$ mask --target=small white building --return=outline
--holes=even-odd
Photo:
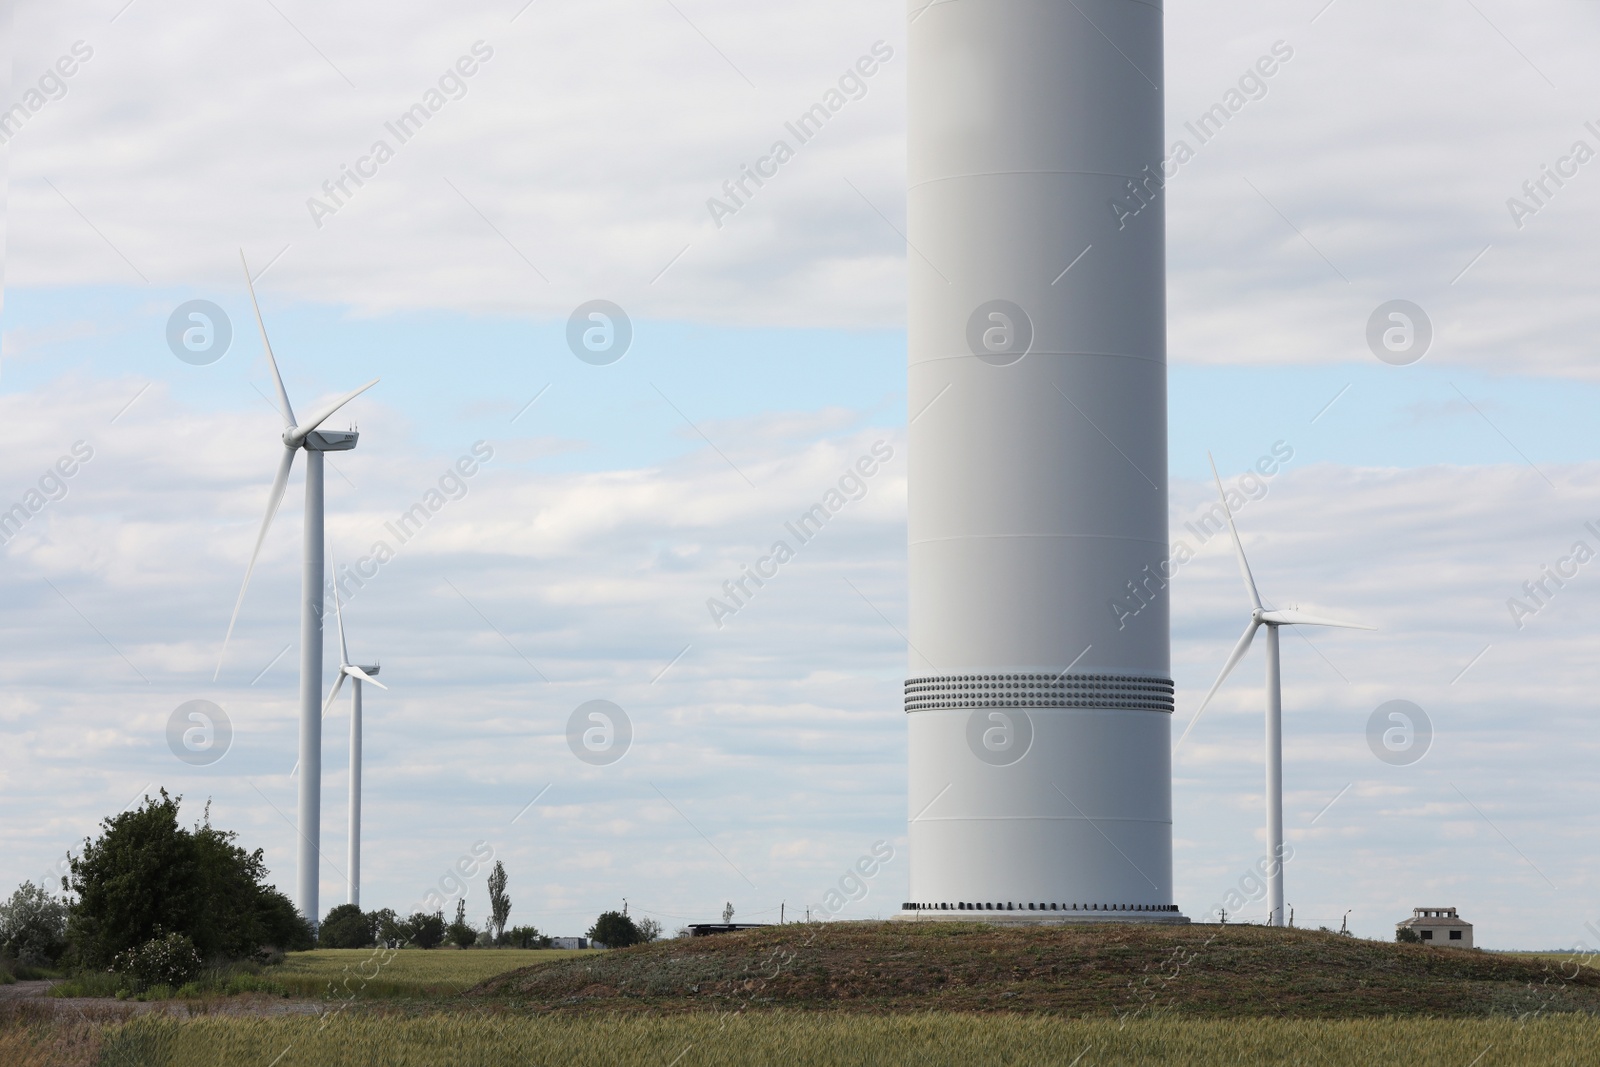
[[[1412,929],[1422,943],[1447,947],[1473,948],[1473,925],[1459,918],[1456,908],[1415,908],[1412,917],[1397,924],[1397,929]]]
[[[550,943],[550,947],[557,949],[582,950],[590,947],[587,937],[552,937]]]

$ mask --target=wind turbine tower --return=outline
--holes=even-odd
[[[364,680],[383,690],[389,688],[375,679],[380,669],[379,665],[357,666],[350,662],[342,617],[341,599],[339,595],[337,569],[335,564],[333,582],[340,653],[340,666],[337,678],[323,707],[323,716],[335,700],[347,676],[352,679],[349,766],[347,883],[347,903],[360,906],[361,783],[362,763],[362,685]]]
[[[314,930],[320,921],[318,906],[320,869],[321,751],[324,585],[324,453],[354,450],[359,436],[355,431],[320,431],[320,425],[351,400],[379,382],[377,378],[319,408],[302,421],[297,421],[276,363],[242,250],[240,256],[267,360],[276,390],[277,406],[285,427],[281,435],[283,448],[267,507],[226,635],[215,678],[219,674],[259,553],[284,495],[296,454],[306,452],[306,493],[304,519],[300,647],[300,689],[297,906]]]
[[[993,0],[960,4],[910,0],[908,33],[909,667],[905,690],[909,762],[909,896],[901,918],[1185,922],[1172,895],[1171,680],[1168,599],[1163,131],[1163,16],[1161,4],[1105,0]]]
[[[1251,610],[1249,620],[1242,636],[1175,747],[1180,747],[1225,681],[1250,648],[1258,629],[1266,628],[1265,755],[1266,826],[1270,865],[1268,869],[1268,926],[1284,926],[1282,718],[1281,667],[1279,629],[1284,626],[1305,625],[1351,629],[1374,630],[1373,626],[1312,615],[1295,609],[1277,610],[1266,608],[1257,590],[1214,460],[1211,465]]]

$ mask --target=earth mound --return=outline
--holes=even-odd
[[[536,965],[493,978],[467,993],[514,1009],[568,1013],[651,1011],[823,1010],[882,1014],[936,1011],[993,1012],[1124,1018],[1165,1016],[1338,1018],[1423,1015],[1446,1017],[1600,1012],[1600,973],[1562,961],[1355,939],[1328,932],[1232,925],[1005,927],[982,924],[853,922],[787,925],[700,938],[671,940]]]

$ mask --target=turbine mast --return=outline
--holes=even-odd
[[[349,768],[349,809],[348,822],[347,903],[360,906],[360,855],[362,739],[362,681],[358,678],[352,678]]]
[[[1279,624],[1266,624],[1266,662],[1265,770],[1267,835],[1269,852],[1268,881],[1269,926],[1284,926],[1282,719],[1281,679]]]
[[[298,825],[297,906],[315,930],[320,920],[319,886],[322,725],[321,692],[323,671],[324,551],[324,458],[322,452],[311,447],[307,440],[301,629]]]

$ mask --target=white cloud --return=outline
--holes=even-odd
[[[524,886],[525,921],[571,930],[614,895],[669,916],[707,916],[731,898],[744,914],[817,895],[873,839],[898,839],[905,818],[900,636],[877,615],[904,619],[904,482],[899,460],[719,632],[703,603],[876,438],[897,436],[822,412],[769,441],[721,428],[760,487],[752,490],[707,448],[647,470],[549,473],[490,462],[348,606],[352,652],[382,658],[391,690],[368,698],[368,900],[404,907],[476,839],[488,839]],[[1346,906],[1369,934],[1435,890],[1484,920],[1487,944],[1554,944],[1579,935],[1558,921],[1597,873],[1582,847],[1585,769],[1597,745],[1582,709],[1600,578],[1583,573],[1518,633],[1503,603],[1600,508],[1600,464],[1550,468],[1557,492],[1529,468],[1287,469],[1239,521],[1264,596],[1378,622],[1381,632],[1285,635],[1287,825],[1299,852],[1287,876],[1299,917],[1334,924]],[[5,552],[5,694],[0,710],[10,754],[0,776],[7,805],[37,814],[0,835],[1,878],[29,878],[147,783],[169,786],[263,846],[284,885],[292,872],[295,652],[251,681],[293,639],[299,516],[294,489],[272,533],[220,685],[209,678],[264,495],[269,459],[223,417],[183,407],[156,387],[112,426],[106,422],[133,392],[125,382],[72,384],[3,400],[0,486],[27,485],[58,450],[62,427],[91,427],[97,456]],[[1260,651],[1227,685],[1176,761],[1179,900],[1199,915],[1255,860],[1260,846]],[[359,414],[387,446],[346,455],[331,526],[344,560],[427,487],[452,458],[395,442],[395,415],[367,397]],[[1180,729],[1245,620],[1243,591],[1227,544],[1213,538],[1173,585]],[[218,699],[235,719],[235,751],[210,771],[181,766],[164,749],[165,719],[181,700]],[[565,726],[573,707],[598,696],[622,703],[634,721],[634,750],[612,768],[584,767],[566,749]],[[1434,719],[1434,749],[1415,767],[1387,767],[1366,749],[1366,717],[1385,699],[1413,699]],[[342,859],[343,710],[327,727],[324,899],[335,902]],[[903,863],[877,882],[862,914],[896,905]],[[1206,503],[1207,485],[1176,484],[1174,527]]]
[[[904,211],[904,11],[896,4],[737,5],[715,0],[672,5],[541,0],[510,21],[519,4],[499,1],[440,7],[403,3],[372,12],[279,4],[292,26],[265,5],[134,7],[110,24],[107,4],[23,5],[18,13],[19,80],[83,39],[96,50],[59,99],[31,118],[13,147],[10,280],[22,284],[126,283],[233,282],[238,244],[260,265],[288,247],[269,280],[297,294],[374,311],[428,306],[557,317],[600,293],[645,316],[727,323],[893,325],[904,319],[903,244],[878,211],[899,227]],[[1545,374],[1590,376],[1592,270],[1585,242],[1600,204],[1600,163],[1581,170],[1519,231],[1505,203],[1581,137],[1600,150],[1580,101],[1593,86],[1592,29],[1581,6],[1342,1],[1169,6],[1166,86],[1169,140],[1235,86],[1242,73],[1281,39],[1295,54],[1173,180],[1169,197],[1172,358],[1209,363],[1365,360],[1364,323],[1378,303],[1402,295],[1423,304],[1438,330],[1432,359]],[[897,51],[856,100],[720,230],[705,203],[879,38]],[[305,204],[481,38],[495,56],[319,231]]]

